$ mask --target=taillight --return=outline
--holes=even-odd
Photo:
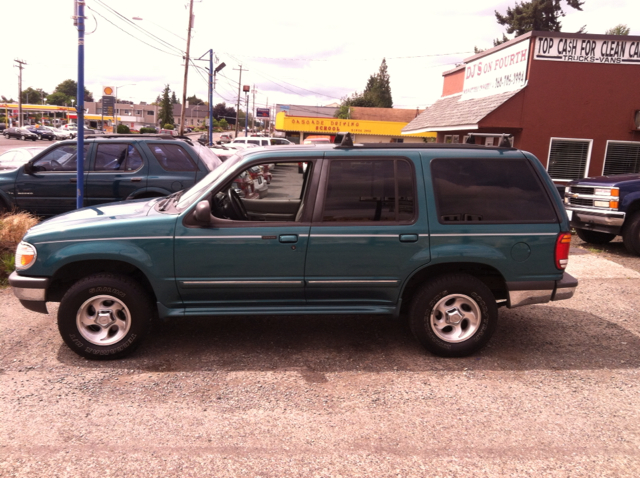
[[[560,233],[557,238],[555,252],[555,257],[556,267],[562,270],[566,268],[568,264],[568,259],[571,240],[571,233]]]

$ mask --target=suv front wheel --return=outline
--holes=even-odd
[[[148,295],[138,283],[126,277],[107,273],[99,273],[79,280],[70,288],[61,300],[58,315],[58,328],[65,343],[75,352],[88,359],[109,359],[122,358],[135,350],[149,329],[154,315],[153,305]]]
[[[486,285],[475,277],[465,274],[451,274],[439,277],[425,284],[415,295],[410,308],[409,318],[411,330],[420,343],[429,351],[442,357],[461,357],[469,355],[482,348],[491,337],[496,327],[498,314],[494,296]]]

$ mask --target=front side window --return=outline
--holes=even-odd
[[[431,161],[431,168],[439,222],[443,224],[476,223],[549,223],[558,221],[552,204],[533,168],[527,160],[499,159],[444,158]]]
[[[36,172],[55,171],[64,172],[77,171],[77,144],[65,144],[53,149],[33,163],[33,171]],[[89,144],[85,144],[83,151],[84,151],[84,164],[86,169],[87,155],[89,148]]]
[[[156,158],[161,167],[167,171],[197,171],[197,166],[190,156],[186,149],[179,145],[175,144],[157,144],[149,144],[149,147]]]
[[[390,221],[411,221],[415,213],[415,191],[413,169],[410,163],[405,160],[335,160],[331,161],[322,221],[327,222],[367,222]]]
[[[136,171],[142,166],[143,161],[141,156],[137,149],[132,145],[119,143],[110,143],[106,144],[98,144],[94,169],[97,171]]]

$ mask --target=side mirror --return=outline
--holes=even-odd
[[[28,162],[24,164],[24,173],[27,174],[31,175],[33,172],[33,164],[32,162]]]
[[[198,223],[203,224],[209,225],[211,222],[211,206],[209,200],[201,200],[197,205],[194,211],[194,218]]]

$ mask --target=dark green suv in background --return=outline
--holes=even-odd
[[[190,187],[222,163],[211,150],[190,142],[163,135],[103,135],[105,136],[86,138],[84,148],[84,195],[86,207],[119,200],[158,197]],[[23,166],[15,170],[0,172],[0,210],[10,210],[15,208],[28,211],[40,216],[51,216],[76,209],[77,161],[77,140],[68,140],[56,143],[40,153]]]
[[[58,216],[30,229],[17,249],[16,269],[9,280],[24,307],[46,313],[46,301],[60,302],[57,325],[66,344],[77,353],[87,358],[115,358],[127,355],[139,344],[154,319],[261,314],[374,314],[408,317],[414,335],[426,349],[441,356],[464,356],[483,347],[496,329],[499,306],[513,307],[571,298],[578,282],[566,272],[570,238],[568,220],[556,188],[535,156],[512,148],[433,144],[352,144],[347,140],[341,146],[323,145],[258,148],[234,155],[190,189],[159,199],[96,206]],[[267,164],[273,176],[267,198],[241,198],[234,184],[253,167]],[[305,163],[304,174],[298,174],[299,163]]]

